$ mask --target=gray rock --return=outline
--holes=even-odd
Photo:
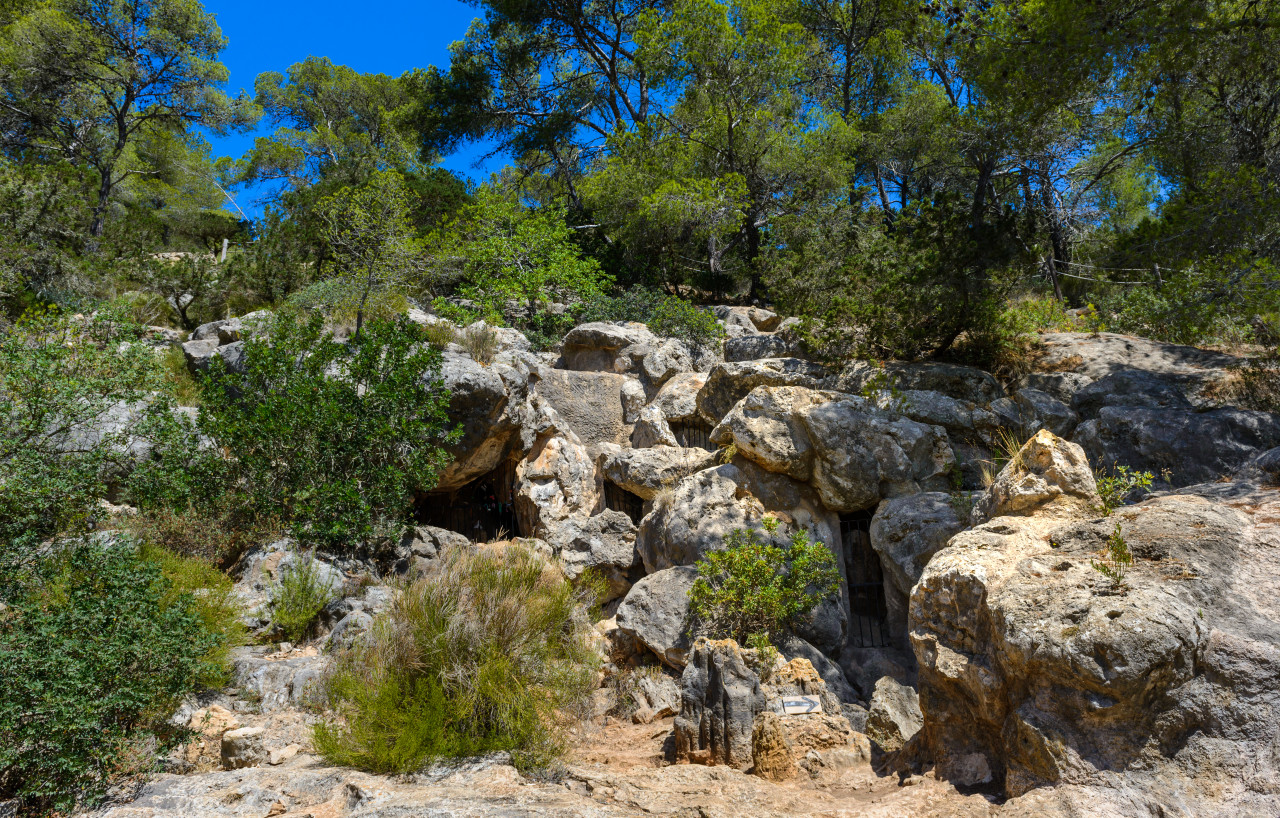
[[[434,560],[443,549],[451,547],[467,547],[471,542],[464,534],[432,526],[416,526],[406,530],[400,543],[402,550],[415,557],[427,560]]]
[[[669,446],[658,446],[651,448],[626,448],[605,445],[600,448],[600,467],[605,479],[625,490],[646,500],[652,500],[664,491],[670,490],[688,475],[716,465],[716,454],[702,449],[684,448]]]
[[[537,381],[533,391],[537,397],[542,398],[556,410],[566,426],[574,432],[584,444],[593,447],[603,443],[626,443],[629,424],[635,420],[627,418],[628,390],[639,385],[634,381],[622,375],[600,372],[576,372],[543,367],[537,370]],[[633,411],[639,413],[634,394],[629,397]]]
[[[1005,516],[1090,514],[1099,504],[1096,482],[1084,451],[1080,446],[1042,430],[1032,437],[1004,467],[987,490],[978,500],[973,510],[971,521],[977,522]]]
[[[697,396],[697,410],[702,419],[714,426],[743,398],[758,386],[804,386],[812,389],[821,388],[827,373],[820,365],[795,358],[780,358],[721,364],[712,369]]]
[[[1280,485],[1280,446],[1266,451],[1253,457],[1235,473],[1236,479],[1252,481],[1261,485],[1272,486]]]
[[[810,663],[821,678],[832,695],[842,704],[847,703],[854,704],[861,701],[857,691],[849,682],[839,666],[810,643],[793,634],[784,634],[775,640],[780,653],[788,662],[797,658],[804,658]],[[833,710],[833,714],[839,714],[844,708],[840,707]]]
[[[1019,390],[1013,395],[1012,401],[1019,411],[1018,420],[1023,421],[1030,420],[1030,426],[1023,425],[1022,428],[1034,431],[1045,429],[1060,437],[1069,438],[1076,428],[1080,417],[1070,406],[1048,393],[1041,390],[1027,387]]]
[[[562,342],[561,353],[564,368],[577,371],[610,372],[620,374],[638,372],[645,355],[658,344],[658,339],[644,324],[633,322],[592,322],[577,326],[568,332]]]
[[[1087,375],[1075,372],[1031,372],[1020,377],[1014,382],[1013,389],[1020,390],[1030,388],[1043,392],[1068,405],[1072,402],[1076,392],[1094,381]]]
[[[674,567],[653,573],[641,579],[633,585],[618,608],[616,619],[619,630],[634,637],[651,650],[665,663],[678,669],[686,665],[691,642],[687,632],[689,624],[689,606],[688,595],[697,575],[696,569],[689,567]]]
[[[635,426],[631,435],[631,443],[633,447],[640,449],[660,446],[673,447],[678,446],[678,442],[660,408],[655,405],[651,404],[641,410]]]
[[[293,656],[282,658],[269,658],[254,655],[248,649],[240,649],[232,656],[233,679],[240,690],[256,699],[263,714],[286,710],[301,700],[328,666],[329,657],[312,655]]]
[[[263,744],[264,726],[240,728],[223,732],[221,739],[221,759],[224,770],[232,770],[259,765],[268,759]]]
[[[527,372],[499,361],[487,366],[474,361],[467,353],[451,348],[444,352],[441,377],[450,397],[448,416],[452,422],[461,428],[461,437],[445,449],[452,460],[441,474],[435,490],[448,491],[456,489],[495,469],[505,460],[521,453],[524,447],[520,432],[528,417]]]
[[[918,390],[904,390],[899,401],[890,400],[887,404],[906,417],[921,423],[943,427],[953,441],[989,443],[999,422],[996,414],[968,400],[953,398],[938,392]]]
[[[923,716],[920,708],[918,693],[912,688],[901,684],[888,675],[876,681],[866,722],[866,732],[869,738],[887,752],[893,752],[902,748],[923,726]]]
[[[516,465],[515,509],[522,531],[531,536],[541,537],[563,521],[573,517],[586,518],[603,508],[603,486],[595,461],[581,441],[566,425],[554,409],[540,399],[535,399],[536,435],[529,454]]]
[[[677,758],[742,767],[752,763],[751,737],[755,717],[766,709],[766,698],[756,673],[748,667],[740,647],[731,640],[714,642],[699,639],[681,678],[681,711],[675,722],[674,735]]]
[[[628,424],[634,424],[639,418],[642,410],[646,403],[646,396],[644,388],[639,381],[632,378],[627,378],[622,385],[621,394],[624,422]]]
[[[1269,413],[1226,408],[1200,412],[1159,410],[1123,407],[1102,407],[1096,419],[1082,423],[1074,436],[1093,462],[1109,470],[1119,465],[1151,472],[1162,482],[1167,469],[1169,485],[1183,486],[1212,481],[1239,468],[1255,455],[1280,445],[1280,416]]]
[[[882,370],[899,389],[937,392],[958,400],[968,401],[977,405],[985,405],[1006,395],[1004,390],[991,374],[977,368],[938,362],[884,362],[883,367],[860,361],[849,365],[838,377],[834,388],[858,395]]]
[[[571,580],[576,580],[585,572],[592,571],[606,582],[605,596],[597,601],[602,605],[626,594],[640,568],[640,562],[635,549],[636,526],[626,514],[619,511],[605,510],[587,519],[576,517],[557,522],[546,531],[545,538],[556,556],[562,560],[566,576]]]
[[[724,343],[724,358],[726,362],[738,362],[773,358],[794,357],[800,351],[798,345],[778,335],[770,334],[758,334],[726,339]]]
[[[758,386],[740,400],[711,432],[710,440],[719,446],[735,445],[737,453],[767,470],[783,474],[801,481],[808,481],[813,471],[814,449],[800,414],[809,407],[837,400],[843,397],[840,393],[817,391],[802,387],[784,386]]]
[[[645,703],[653,718],[662,718],[678,714],[681,709],[681,693],[679,684],[676,680],[665,674],[656,674],[652,675],[641,675],[637,684],[639,691],[645,698]]]
[[[666,382],[650,402],[659,409],[669,423],[690,421],[697,418],[697,397],[707,380],[707,375],[701,372],[679,373]]]
[[[726,333],[729,339],[759,334],[761,330],[752,319],[749,308],[724,305],[716,305],[711,308],[713,313],[726,329]]]
[[[870,541],[879,558],[884,574],[888,628],[896,644],[906,644],[908,599],[912,590],[932,556],[947,545],[948,540],[967,526],[968,517],[962,520],[960,514],[967,511],[963,502],[957,501],[953,495],[940,492],[929,492],[884,500],[880,503],[870,525]]]
[[[843,513],[872,508],[882,498],[949,487],[955,459],[944,430],[940,427],[922,424],[875,408],[862,398],[852,397],[813,406],[801,411],[799,415],[814,445],[813,484],[827,508]]]
[[[1169,379],[1153,373],[1136,370],[1121,370],[1098,379],[1078,390],[1073,397],[1073,407],[1080,416],[1088,419],[1095,418],[1104,406],[1134,408],[1188,410],[1194,408],[1178,384]]]
[[[187,367],[192,373],[207,372],[213,357],[217,354],[219,343],[215,337],[210,339],[197,339],[188,341],[182,344],[182,348]]]

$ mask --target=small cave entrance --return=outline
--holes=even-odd
[[[673,434],[680,446],[687,448],[697,448],[709,451],[714,451],[718,448],[711,442],[710,437],[711,428],[697,421],[689,422],[681,422],[677,421],[669,424]]]
[[[840,530],[845,552],[847,585],[850,611],[849,644],[856,648],[891,647],[892,640],[889,626],[883,573],[879,558],[872,547],[869,532],[873,510],[840,515]]]
[[[606,480],[603,491],[605,509],[623,512],[638,526],[644,515],[644,500],[638,496]]]
[[[515,494],[515,461],[507,460],[492,471],[453,491],[419,495],[415,503],[414,514],[417,523],[442,528],[462,534],[477,543],[489,542],[513,537],[521,534],[514,504]]]

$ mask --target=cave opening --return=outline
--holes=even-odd
[[[692,421],[676,421],[669,423],[670,428],[679,445],[686,448],[698,448],[714,452],[717,448],[710,440],[710,427],[698,421]]]
[[[624,512],[637,526],[644,517],[644,502],[642,498],[606,480],[604,486],[604,505],[606,509]]]
[[[840,530],[844,548],[850,619],[849,644],[854,647],[889,647],[891,642],[883,572],[879,557],[871,546],[870,527],[873,510],[840,515]]]
[[[453,491],[420,495],[415,502],[414,515],[417,524],[434,526],[459,533],[478,543],[508,539],[520,535],[520,530],[514,503],[516,490],[515,461],[505,460],[494,470]]]

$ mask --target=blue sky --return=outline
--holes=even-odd
[[[233,95],[243,88],[251,94],[255,77],[266,70],[283,70],[310,55],[329,57],[334,63],[348,65],[359,71],[398,75],[414,67],[447,66],[449,43],[462,38],[478,10],[455,0],[432,0],[417,3],[400,0],[366,0],[356,3],[327,0],[205,0],[205,9],[214,14],[229,43],[221,58],[230,71],[227,91]],[[471,167],[483,149],[471,146],[441,163],[451,170],[480,180],[489,172]],[[215,155],[240,156],[252,144],[253,134],[211,138]],[[256,212],[252,191],[240,194],[240,205],[247,211]]]

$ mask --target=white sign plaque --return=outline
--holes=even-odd
[[[822,714],[822,707],[819,698],[815,696],[797,695],[795,696],[786,696],[782,698],[783,713],[787,715]]]

